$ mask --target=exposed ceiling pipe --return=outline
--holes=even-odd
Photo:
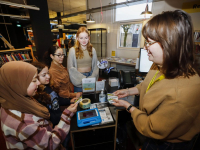
[[[28,16],[22,16],[18,15],[8,14],[0,13],[0,16],[5,16],[13,18],[19,18],[26,19],[30,19],[30,17]]]
[[[15,3],[10,2],[6,1],[0,1],[0,4],[8,5],[17,7],[22,8],[36,10],[40,10],[40,8],[38,7],[32,6],[30,5],[26,5]]]
[[[146,0],[131,0],[129,1],[128,1],[120,3],[116,3],[104,6],[102,6],[102,11],[104,11],[114,9],[123,7],[128,6],[139,4],[144,3],[146,3]],[[97,7],[97,8],[88,9],[86,10],[74,13],[62,16],[53,18],[50,18],[50,20],[54,20],[66,18],[79,15],[80,14],[88,14],[92,13],[99,12],[101,11],[101,7]],[[151,2],[154,0],[149,0],[149,2]],[[156,0],[159,1],[161,0]],[[87,4],[88,6],[88,1]]]
[[[0,24],[11,25],[13,24],[11,23],[1,23],[0,21]]]

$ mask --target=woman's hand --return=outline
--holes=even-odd
[[[70,102],[72,105],[75,101],[75,100],[79,99],[75,97],[76,98],[71,99]]]
[[[119,97],[117,98],[121,98],[129,96],[129,93],[127,89],[121,89],[123,90],[118,90],[113,93],[115,95]]]
[[[66,109],[74,113],[77,111],[77,106],[79,105],[76,104],[72,104],[67,108]]]
[[[112,105],[117,106],[125,107],[127,109],[131,104],[129,102],[122,100],[117,100],[113,99],[114,103],[112,103]]]
[[[76,94],[76,98],[79,98],[82,94],[82,92],[77,92]]]

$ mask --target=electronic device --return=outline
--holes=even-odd
[[[113,100],[113,99],[118,100],[118,96],[116,96],[112,93],[107,93],[107,97],[108,101],[110,104],[115,103]]]
[[[133,87],[136,83],[136,78],[135,71],[126,71],[120,70],[119,73],[119,78],[120,88],[123,88],[121,89],[126,88]]]
[[[80,96],[79,99],[75,100],[75,102],[73,103],[78,104],[82,101],[82,96]]]
[[[99,123],[101,123],[102,120],[101,119],[99,112],[97,108],[93,108],[95,109],[83,110],[85,111],[79,111],[75,114],[77,114],[77,126],[79,127],[83,127]]]
[[[148,56],[147,50],[146,50],[142,48],[140,50],[139,67],[139,72],[142,73],[148,73],[153,63],[152,61],[149,61]]]

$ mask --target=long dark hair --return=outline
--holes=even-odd
[[[49,94],[44,91],[45,85],[40,84],[38,87],[37,91],[35,95],[33,97],[44,105],[46,106],[46,104],[51,104],[51,98]],[[39,62],[33,62],[32,65],[36,67],[38,72],[38,74],[46,67],[48,67],[44,64]]]
[[[51,60],[50,54],[54,55],[56,51],[56,50],[60,48],[59,46],[51,46],[45,53],[43,58],[43,62],[49,67],[51,66],[52,58]]]
[[[198,72],[198,69],[197,64],[195,58],[193,46],[193,27],[190,16],[185,12],[181,10],[177,10],[173,11],[170,11],[164,12],[161,14],[157,15],[147,22],[143,28],[142,33],[145,39],[148,40],[148,37],[149,38],[159,43],[163,50],[163,63],[161,69],[162,73],[164,74],[166,78],[171,79],[180,76],[188,77],[194,75]]]

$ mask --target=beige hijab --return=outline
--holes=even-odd
[[[6,109],[18,110],[18,111],[35,115],[42,118],[49,119],[50,115],[47,108],[42,105],[35,100],[30,98],[30,97],[25,96],[27,95],[27,89],[37,71],[37,68],[30,64],[25,62],[15,61],[11,62],[8,62],[1,67],[0,70],[0,102],[2,107]]]

